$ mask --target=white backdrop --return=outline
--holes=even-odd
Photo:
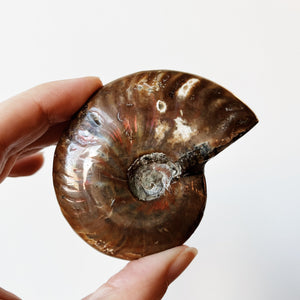
[[[113,0],[69,1],[64,0],[32,1],[10,1],[0,1],[0,99],[3,100],[34,85],[47,81],[89,75],[100,76],[104,83],[133,72],[148,69],[175,69],[201,75],[226,87],[246,103],[258,116],[260,123],[245,136],[209,162],[206,167],[208,201],[203,221],[187,244],[198,248],[199,254],[182,276],[171,285],[164,299],[249,300],[265,300],[300,299],[300,231],[299,162],[300,142],[299,125],[300,5],[298,0],[240,0],[180,1],[174,0],[156,1]],[[0,285],[27,300],[79,299],[91,292],[127,263],[99,253],[83,242],[72,230],[61,214],[54,194],[51,171],[54,148],[45,150],[46,162],[42,170],[30,178],[7,179],[0,187]]]

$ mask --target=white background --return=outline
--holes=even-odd
[[[209,162],[206,167],[208,190],[208,201],[203,221],[187,244],[198,248],[199,254],[182,276],[171,285],[164,299],[247,300],[265,300],[300,299],[300,239],[299,154],[300,150],[299,133],[300,5],[298,0],[269,0],[149,1],[99,1],[54,0],[42,1],[0,1],[0,99],[3,100],[27,88],[46,81],[90,75],[100,76],[104,84],[127,74],[146,69],[171,69],[185,71],[206,77],[226,87],[246,103],[258,116],[260,123],[245,136]],[[27,300],[79,299],[91,292],[127,263],[99,253],[83,242],[72,230],[61,214],[54,194],[51,171],[54,147],[45,151],[46,162],[42,170],[31,178],[7,179],[0,187],[0,286],[14,292]]]

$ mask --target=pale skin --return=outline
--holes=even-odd
[[[56,144],[57,140],[68,123],[71,117],[102,84],[98,77],[86,77],[84,78],[74,79],[52,82],[40,85],[0,103],[0,183],[7,177],[29,176],[38,171],[42,166],[44,158],[39,151],[48,146]],[[125,268],[111,278],[93,293],[83,299],[86,300],[117,299],[144,300],[154,300],[162,298],[171,282],[179,276],[196,256],[198,250],[185,246],[180,246],[127,263]],[[0,299],[7,300],[22,299],[7,291],[0,288]]]

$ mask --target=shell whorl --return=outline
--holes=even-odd
[[[206,201],[206,191],[203,167],[207,161],[253,127],[258,121],[251,110],[227,90],[208,80],[194,75],[172,71],[145,71],[126,76],[104,86],[90,99],[73,120],[56,147],[53,173],[55,190],[62,212],[75,231],[92,246],[107,254],[126,259],[133,259],[182,244],[193,232],[202,218]]]

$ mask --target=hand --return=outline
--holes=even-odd
[[[101,81],[97,78],[85,78],[61,81],[48,83],[38,86],[12,98],[0,104],[0,183],[4,180],[6,176],[19,176],[30,175],[37,171],[42,165],[43,159],[41,154],[35,154],[44,147],[55,144],[71,117],[95,91],[101,87]]]
[[[43,165],[43,156],[38,151],[57,142],[62,132],[67,125],[71,117],[102,84],[98,78],[92,77],[52,82],[35,87],[0,104],[0,183],[8,176],[26,176],[34,174]],[[94,293],[85,298],[85,300],[111,299],[152,300],[160,299],[166,291],[168,286],[176,277],[180,275],[193,259],[197,253],[196,249],[185,246],[181,246],[130,262],[124,269],[110,279]],[[9,300],[14,300],[19,298],[0,288],[0,299]]]

